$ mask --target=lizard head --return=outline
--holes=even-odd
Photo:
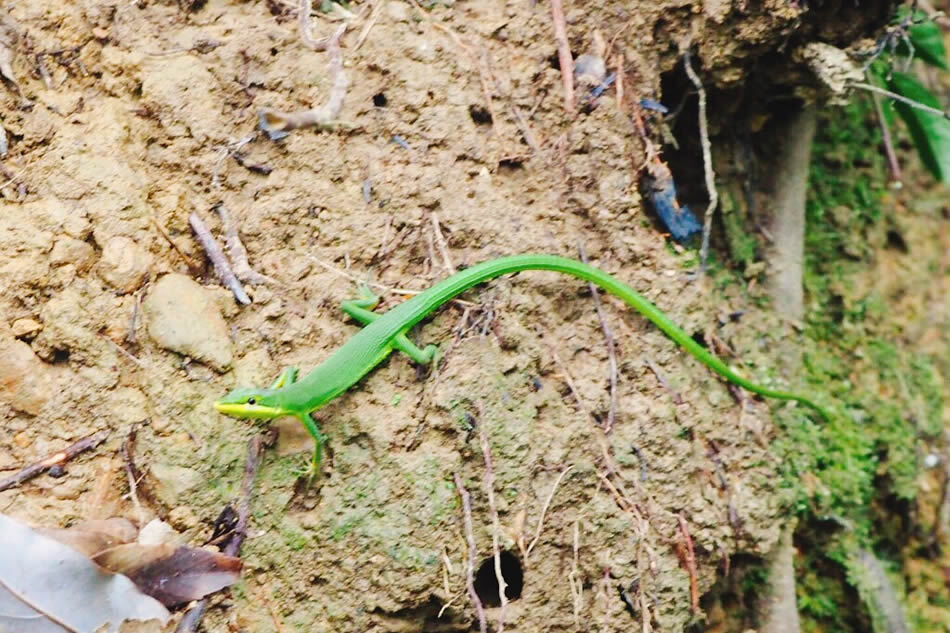
[[[225,396],[215,401],[214,406],[218,412],[237,418],[264,419],[270,419],[289,414],[278,402],[277,390],[265,388],[239,388],[232,391]]]

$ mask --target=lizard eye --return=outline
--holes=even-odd
[[[255,405],[256,403],[256,399],[252,397],[247,400],[247,404],[251,405]]]

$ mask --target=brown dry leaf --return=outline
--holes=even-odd
[[[144,545],[131,543],[117,546],[99,553],[92,558],[95,562],[105,568],[128,576],[140,590],[156,599],[167,607],[198,599],[232,584],[239,579],[243,561],[237,558],[202,549],[165,544],[155,545]]]
[[[167,607],[198,599],[232,584],[238,580],[242,564],[241,559],[202,549],[170,544],[147,544],[133,543],[138,531],[129,520],[117,517],[99,521],[88,521],[66,529],[43,529],[38,531],[85,554],[104,569],[127,576],[144,593],[156,599]]]

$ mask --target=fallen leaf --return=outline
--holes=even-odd
[[[93,560],[105,568],[128,576],[140,590],[158,600],[167,607],[198,599],[232,584],[239,579],[242,561],[238,558],[202,549],[165,544],[147,545],[132,543],[114,547],[95,555]]]
[[[0,631],[24,633],[96,633],[102,626],[111,633],[125,620],[159,620],[166,623],[170,614],[158,601],[141,593],[128,577],[104,571],[75,549],[46,536],[7,516],[0,514],[0,604]]]
[[[240,559],[204,549],[181,546],[168,542],[141,542],[147,531],[154,537],[161,532],[161,525],[171,528],[161,522],[152,522],[140,532],[125,518],[112,518],[107,520],[83,522],[67,529],[45,528],[37,531],[83,553],[104,569],[127,576],[143,593],[154,598],[167,607],[198,599],[232,584],[239,579],[242,563]],[[140,542],[133,542],[137,535]]]

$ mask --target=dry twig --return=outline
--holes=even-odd
[[[130,491],[130,496],[140,524],[144,525],[145,521],[145,515],[138,498],[137,489],[137,485],[142,476],[135,463],[134,459],[138,422],[133,422],[130,427],[128,434],[124,442],[122,443],[120,451],[123,459]]]
[[[223,549],[224,554],[230,556],[237,556],[247,535],[247,528],[250,515],[250,506],[252,489],[260,462],[263,442],[260,435],[256,435],[248,441],[248,451],[240,493],[237,514],[237,522],[230,538]],[[196,631],[202,617],[207,608],[209,601],[207,597],[196,603],[184,616],[175,629],[175,633],[191,633]]]
[[[337,118],[342,107],[349,83],[343,68],[342,55],[339,42],[348,25],[344,22],[330,38],[326,48],[330,55],[329,74],[331,81],[330,95],[324,105],[313,109],[288,113],[263,108],[259,114],[259,128],[268,134],[271,140],[278,140],[287,136],[291,130],[305,127],[316,126],[329,129],[338,123]]]
[[[698,96],[698,118],[704,166],[705,182],[709,198],[709,202],[705,211],[700,256],[702,273],[706,270],[713,213],[718,205],[718,194],[715,183],[711,152],[711,143],[709,138],[706,94],[700,79],[691,65],[691,55],[688,48],[684,50],[683,57],[684,68],[689,78],[696,88]]]
[[[483,606],[474,586],[474,568],[477,552],[474,537],[470,495],[464,486],[458,473],[453,473],[454,481],[462,502],[465,533],[468,546],[468,559],[466,569],[466,584],[468,593],[477,613],[480,633],[487,633],[487,624]]]
[[[885,118],[879,94],[871,92],[871,96],[879,126],[881,130],[883,143],[891,174],[892,181],[899,184],[902,180],[901,168],[895,152],[889,127]]]
[[[380,11],[385,3],[381,0],[375,0],[369,17],[363,27],[353,48],[354,51],[359,49],[367,37],[370,31],[377,21]]]
[[[245,305],[252,303],[250,299],[232,270],[228,261],[217,242],[199,215],[194,211],[189,218],[189,223],[213,265],[220,282],[231,291],[239,302]]]
[[[225,242],[234,273],[238,279],[246,283],[258,285],[269,283],[276,283],[276,280],[255,271],[249,266],[247,251],[239,237],[237,226],[230,214],[223,204],[219,203],[215,207],[221,219],[225,235]]]
[[[677,550],[682,563],[689,575],[690,587],[691,608],[693,613],[699,612],[699,596],[695,553],[693,543],[685,517],[680,512],[677,516],[680,529],[682,540],[677,542]]]
[[[551,9],[555,38],[557,46],[564,93],[565,109],[570,117],[575,114],[574,73],[574,66],[566,26],[563,4],[563,0],[551,0]]]
[[[77,455],[85,451],[96,447],[106,439],[109,433],[106,429],[83,438],[68,447],[24,468],[17,473],[0,480],[0,491],[6,490],[27,481],[56,466],[61,466]]]
[[[301,39],[306,46],[317,52],[327,50],[333,37],[329,36],[316,40],[313,37],[313,33],[310,18],[312,11],[312,4],[311,0],[300,0],[298,10],[298,30]]]

